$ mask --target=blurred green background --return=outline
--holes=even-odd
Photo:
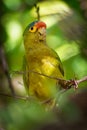
[[[21,71],[22,69],[22,62],[24,54],[23,37],[23,32],[27,25],[31,22],[37,19],[37,14],[36,10],[35,5],[39,6],[40,20],[44,21],[47,25],[47,44],[57,52],[62,62],[64,67],[65,75],[66,79],[70,79],[75,78],[79,79],[87,75],[87,1],[85,0],[84,1],[80,0],[13,0],[15,1],[9,0],[1,0],[0,3],[0,48],[3,48],[5,55],[7,64],[8,64],[9,71],[15,91],[18,95],[25,95],[26,93],[24,88],[22,79],[22,75],[17,74],[13,74],[13,71]],[[23,101],[18,99],[15,100],[8,97],[0,96],[0,130],[5,130],[3,129],[10,130],[22,130],[30,129],[28,130],[40,129],[41,126],[43,126],[42,124],[52,123],[59,124],[55,122],[58,121],[56,118],[57,118],[53,112],[45,112],[43,108],[43,107],[36,103],[37,102],[32,103],[32,101],[28,102],[23,100]],[[68,117],[64,116],[68,118],[72,118],[71,122],[73,122],[72,120],[80,118],[79,117],[79,110],[71,104],[67,105],[70,106],[68,107],[74,109],[70,111],[67,110],[66,104],[67,98],[76,92],[72,89],[67,92],[63,94],[59,95],[59,107],[64,110],[65,115],[68,113]],[[9,92],[6,78],[2,68],[3,68],[2,63],[0,60],[0,92],[4,92],[8,93]],[[77,92],[83,92],[83,90],[87,90],[87,82],[84,83],[80,85],[79,86],[79,90],[78,88]],[[71,114],[72,113],[74,113],[75,117]]]

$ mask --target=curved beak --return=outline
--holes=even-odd
[[[43,26],[42,28],[39,28],[38,31],[40,35],[46,35],[46,30]]]

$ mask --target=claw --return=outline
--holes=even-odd
[[[73,87],[75,90],[78,88],[78,84],[77,80],[72,79],[68,81],[67,81],[66,85],[68,90],[69,89]]]

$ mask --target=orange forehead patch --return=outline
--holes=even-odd
[[[35,24],[36,28],[41,28],[42,27],[46,28],[46,24],[44,22],[40,21],[36,23]]]

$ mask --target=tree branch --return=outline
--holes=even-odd
[[[39,5],[38,7],[36,3],[35,6],[35,7],[37,15],[37,19],[40,20],[40,12],[39,9],[40,11]]]
[[[8,70],[8,66],[6,61],[3,48],[0,46],[0,58],[2,67],[4,72],[6,76],[8,81],[9,87],[13,96],[15,96],[15,94],[11,80]]]
[[[49,76],[42,73],[37,72],[32,70],[30,70],[26,73],[34,73],[38,75],[44,76],[48,78],[60,81],[63,81],[65,86],[64,88],[66,89],[70,89],[72,87],[76,89],[77,89],[79,84],[82,82],[87,81],[87,76],[83,77],[83,78],[78,80],[74,79],[67,80],[65,79],[60,78],[53,76]],[[11,73],[18,74],[24,74],[25,76],[26,72],[22,71],[14,71]]]
[[[23,96],[15,95],[15,99],[16,99],[29,100],[34,98],[31,96]],[[1,97],[2,96],[9,97],[13,97],[13,96],[9,94],[3,93],[0,92]]]
[[[66,86],[67,87],[59,92],[60,93],[61,93],[65,92],[69,89],[73,87],[76,89],[77,89],[79,84],[82,82],[87,81],[87,76],[83,77],[82,79],[76,80],[75,79],[67,80],[60,78],[52,76],[50,76],[34,71],[31,70],[26,73],[34,73],[38,75],[44,76],[48,78],[54,79],[55,80],[64,81],[64,82]],[[19,99],[26,100],[34,99],[34,97],[30,96],[21,96],[15,95],[15,99]],[[14,71],[10,73],[13,74],[11,73],[16,74],[22,74],[23,75],[24,74],[25,76],[26,72],[20,71]],[[13,96],[8,94],[2,93],[0,93],[1,97],[2,96],[12,97]],[[47,99],[49,100],[46,100],[42,102],[39,103],[44,104],[46,104],[44,103],[50,102],[51,99]]]

